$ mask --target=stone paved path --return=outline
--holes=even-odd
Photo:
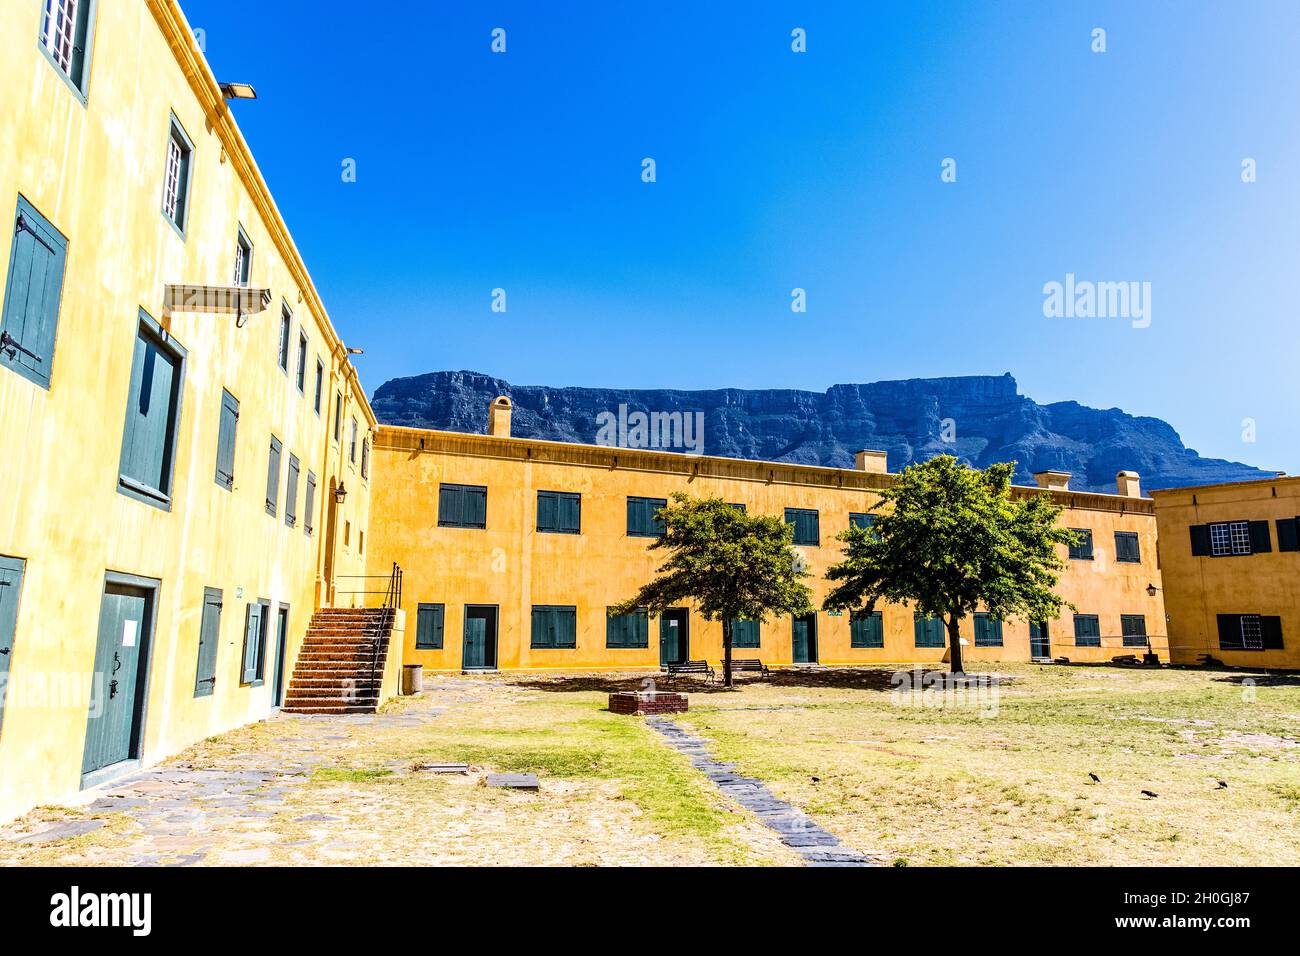
[[[306,784],[318,768],[330,766],[358,743],[350,730],[412,727],[436,719],[449,703],[474,698],[455,687],[435,687],[431,695],[399,713],[329,716],[275,715],[271,723],[285,727],[265,752],[228,754],[196,767],[176,757],[106,786],[89,805],[69,811],[54,810],[49,820],[40,809],[24,820],[0,828],[0,840],[31,847],[51,846],[103,828],[121,814],[130,843],[106,852],[104,862],[130,866],[243,865],[270,862],[273,848],[318,842],[312,839],[287,842],[271,823],[295,789]],[[342,821],[343,817],[309,814],[294,819],[295,823]],[[93,851],[78,862],[100,862]],[[94,819],[76,818],[73,814],[96,814]],[[329,852],[328,835],[320,848]]]
[[[836,836],[825,830],[799,809],[775,797],[761,780],[739,776],[734,765],[714,760],[708,749],[708,741],[689,733],[672,720],[661,717],[647,717],[646,723],[661,734],[670,746],[686,755],[694,766],[705,774],[724,794],[755,815],[764,825],[777,832],[782,842],[794,850],[811,866],[871,866],[879,864],[853,849],[843,845]]]

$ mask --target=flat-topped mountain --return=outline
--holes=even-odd
[[[520,386],[474,371],[441,371],[387,381],[376,390],[372,406],[381,423],[475,433],[485,432],[489,401],[502,394],[513,401],[512,433],[518,437],[596,444],[601,429],[620,419],[635,441],[636,412],[689,415],[703,423],[703,454],[852,468],[856,449],[887,450],[889,471],[947,452],[981,468],[997,461],[1017,460],[1017,483],[1032,484],[1031,473],[1048,469],[1072,472],[1074,489],[1113,492],[1116,471],[1135,470],[1147,489],[1270,477],[1274,473],[1236,462],[1206,458],[1185,447],[1175,429],[1163,420],[1065,402],[1042,405],[1020,394],[1012,375],[953,377],[836,385],[823,392],[777,389],[677,390]]]

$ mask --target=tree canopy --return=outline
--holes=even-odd
[[[748,513],[718,498],[693,498],[681,492],[674,493],[670,504],[656,513],[666,532],[649,547],[669,552],[668,560],[657,570],[657,577],[624,603],[610,610],[623,615],[643,606],[653,615],[691,601],[705,620],[722,620],[724,636],[724,684],[731,686],[731,623],[738,618],[763,623],[770,615],[807,613],[812,610],[809,588],[801,581],[809,575],[792,544],[794,530],[779,517]]]
[[[1054,591],[1063,563],[1056,546],[1073,542],[1076,535],[1057,524],[1062,509],[1046,494],[1015,495],[1010,488],[1015,462],[995,464],[982,471],[964,465],[952,456],[941,456],[904,468],[890,488],[883,490],[873,511],[876,520],[870,528],[852,528],[838,536],[844,543],[844,559],[825,574],[833,586],[822,605],[828,610],[872,611],[879,602],[910,603],[921,615],[940,618],[946,623],[952,672],[963,670],[959,630],[960,619],[981,609],[999,620],[1014,616],[1037,622],[1058,617],[1063,607],[1071,607]]]

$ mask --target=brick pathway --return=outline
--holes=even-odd
[[[799,809],[775,797],[761,780],[744,777],[738,774],[734,765],[714,760],[708,749],[708,741],[690,734],[672,720],[661,717],[648,717],[645,722],[663,736],[669,746],[686,755],[694,766],[705,774],[725,795],[756,816],[761,823],[777,832],[782,842],[799,854],[811,866],[871,866],[880,864],[853,849],[843,845],[836,836],[825,830]]]

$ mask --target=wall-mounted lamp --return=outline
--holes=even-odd
[[[1150,597],[1155,597],[1156,593],[1162,589],[1157,588],[1153,583],[1149,583],[1146,589],[1147,592]]]
[[[364,354],[364,349],[352,347],[348,347],[346,351],[348,355],[357,355]]]
[[[340,483],[334,493],[335,500],[338,505],[343,505],[347,495],[347,491],[344,483]]]
[[[229,99],[247,99],[252,100],[257,99],[257,94],[254,88],[251,84],[243,83],[219,83],[221,92],[224,98]]]

